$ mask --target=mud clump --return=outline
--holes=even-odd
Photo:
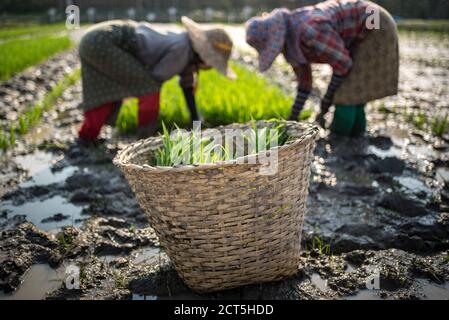
[[[379,205],[385,208],[398,212],[398,213],[407,217],[413,217],[424,216],[430,214],[423,204],[416,200],[408,198],[403,195],[399,194],[386,194],[379,203]]]
[[[386,173],[398,175],[402,174],[405,168],[405,165],[403,161],[394,157],[389,157],[382,159],[378,159],[372,162],[370,166],[369,167],[369,171],[372,173],[379,174]]]
[[[421,285],[422,280],[439,285],[449,281],[449,267],[446,253],[423,257],[399,250],[391,249],[378,251],[358,250],[336,256],[323,254],[316,250],[303,252],[297,274],[282,281],[246,286],[230,290],[208,293],[197,293],[190,290],[183,282],[168,260],[159,263],[142,265],[136,265],[128,256],[109,263],[94,257],[85,260],[83,267],[85,271],[84,283],[76,298],[81,299],[95,298],[104,299],[116,298],[125,299],[263,299],[352,299],[362,292],[369,292],[374,297],[386,299],[426,299],[426,292]],[[372,291],[367,289],[367,281],[378,274],[380,289]],[[52,299],[63,299],[72,294],[63,288],[48,297]]]
[[[69,215],[65,215],[61,213],[58,213],[50,217],[46,218],[41,221],[42,223],[59,222],[70,218],[70,216]]]
[[[2,231],[0,235],[0,252],[4,258],[0,259],[0,289],[7,293],[16,289],[20,284],[20,278],[31,265],[39,263],[49,263],[53,268],[61,264],[62,258],[57,249],[59,244],[47,234],[39,230],[30,223],[26,222],[19,225],[13,229]]]

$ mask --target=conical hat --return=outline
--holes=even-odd
[[[216,69],[221,73],[230,79],[235,79],[236,75],[228,65],[228,61],[232,52],[233,43],[229,35],[222,28],[205,29],[186,16],[182,16],[181,20],[187,31],[194,49],[204,62],[208,65]]]

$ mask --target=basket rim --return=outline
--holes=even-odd
[[[218,161],[214,163],[194,164],[185,164],[177,166],[152,166],[148,164],[141,165],[133,163],[127,163],[123,158],[131,152],[160,139],[160,136],[143,139],[137,141],[126,146],[116,154],[113,160],[113,164],[123,169],[131,169],[155,173],[162,173],[188,171],[202,171],[208,169],[213,169],[226,167],[236,165],[240,160],[245,162],[237,165],[256,166],[261,165],[257,163],[247,163],[246,160],[268,153],[274,150],[286,150],[294,147],[300,144],[307,139],[315,139],[319,132],[319,128],[315,125],[311,123],[282,120],[278,120],[278,122],[303,130],[302,134],[294,140],[288,142],[283,145],[259,152],[255,154],[247,155],[232,160]],[[239,126],[244,126],[252,121],[244,123],[234,123],[211,128],[207,128],[201,131],[203,131],[210,129],[216,129]],[[259,120],[255,123],[271,123],[267,120]]]

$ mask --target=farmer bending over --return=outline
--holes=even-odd
[[[281,52],[292,67],[298,82],[297,93],[289,119],[296,121],[312,89],[312,78],[311,63],[327,63],[333,68],[331,81],[321,102],[321,111],[317,119],[321,126],[325,125],[324,117],[332,104],[337,103],[331,129],[334,133],[354,136],[362,134],[366,128],[364,106],[366,102],[397,94],[399,60],[397,30],[392,17],[382,8],[372,2],[359,0],[331,0],[292,11],[285,9],[277,9],[268,14],[250,19],[246,24],[246,38],[248,43],[259,52],[259,67],[261,71],[266,71]]]
[[[221,29],[202,30],[193,20],[183,16],[182,22],[188,32],[178,33],[161,33],[154,30],[149,23],[119,20],[101,23],[91,28],[82,39],[79,48],[82,78],[84,119],[79,135],[80,141],[92,141],[96,140],[104,123],[114,124],[123,99],[129,97],[138,97],[138,136],[149,136],[154,132],[159,110],[160,90],[163,82],[176,75],[180,75],[180,83],[193,121],[199,119],[194,96],[194,89],[196,85],[196,77],[199,70],[213,67],[230,79],[236,76],[228,66],[228,61],[231,54],[233,44],[227,33]]]

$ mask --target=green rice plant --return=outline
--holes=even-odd
[[[315,236],[312,240],[311,244],[308,248],[309,251],[317,250],[320,255],[322,254],[330,256],[332,255],[331,245],[330,244],[326,244],[324,240],[322,240],[319,236]]]
[[[16,134],[22,136],[28,133],[31,128],[39,123],[40,120],[44,111],[47,111],[53,107],[66,89],[76,83],[80,78],[80,70],[78,69],[72,73],[67,75],[48,93],[44,97],[42,101],[32,106],[24,113],[19,115],[17,122],[11,124],[9,131],[9,137],[4,131],[0,130],[0,149],[4,151],[15,145]]]
[[[176,131],[172,133],[168,130],[164,123],[162,123],[162,135],[161,133],[162,146],[150,155],[149,164],[157,166],[175,166],[181,164],[195,164],[214,163],[220,161],[225,161],[231,159],[235,159],[237,151],[236,149],[237,142],[232,139],[233,146],[229,145],[229,141],[222,141],[219,143],[213,143],[213,137],[202,137],[199,140],[198,132],[194,131],[189,132],[181,131],[176,125]],[[244,155],[252,155],[258,152],[267,150],[274,146],[279,146],[285,144],[289,138],[284,124],[274,121],[269,130],[266,128],[258,129],[255,121],[250,130],[244,132],[242,137],[244,145],[243,146]],[[259,139],[266,139],[263,142]]]
[[[18,121],[18,131],[19,135],[23,135],[27,133],[29,129],[28,120],[25,115],[20,115]]]
[[[196,94],[197,107],[204,120],[204,125],[212,127],[236,122],[243,123],[252,119],[256,120],[281,119],[288,116],[293,101],[293,97],[286,95],[282,89],[269,83],[266,79],[238,64],[231,63],[238,76],[238,80],[230,81],[214,70],[200,72],[199,80],[199,88]],[[181,89],[176,78],[174,78],[164,84],[161,91],[161,109],[160,107],[158,130],[162,129],[162,122],[172,129],[176,123],[179,127],[188,127],[190,120],[190,115]],[[126,105],[120,112],[118,119],[117,126],[122,133],[132,132],[136,128],[137,118],[137,102],[130,105]],[[308,120],[313,114],[313,109],[305,109],[300,116],[300,120]]]
[[[433,134],[436,136],[440,137],[445,133],[448,126],[448,115],[446,114],[445,116],[437,115],[433,118],[431,125],[431,129]]]
[[[71,42],[68,36],[43,36],[43,37],[12,40],[4,43],[0,43],[0,80],[5,80],[14,75],[14,74],[40,62],[55,54],[71,47]]]
[[[15,146],[16,140],[16,130],[14,126],[11,126],[10,130],[9,139],[9,146],[11,147]]]
[[[412,112],[404,111],[403,115],[405,121],[412,124],[417,128],[421,130],[422,129],[423,129],[427,122],[427,118],[425,113],[423,112],[422,111],[417,114]]]
[[[171,134],[163,122],[162,124],[163,132],[161,136],[162,140],[162,147],[158,148],[154,154],[151,163],[157,166],[173,166],[181,163],[190,164],[212,163],[226,158],[222,156],[222,153],[214,151],[218,145],[211,144],[209,138],[202,138],[199,142],[199,152],[193,152],[195,141],[194,133],[192,134],[184,133],[178,130],[175,134]]]
[[[20,37],[26,37],[47,35],[52,33],[61,32],[66,30],[66,25],[61,23],[59,24],[40,25],[36,24],[2,27],[0,30],[0,40],[4,41]]]
[[[124,134],[132,132],[136,130],[138,126],[138,101],[137,97],[132,99],[129,99],[124,102],[122,106],[116,121],[116,126],[120,133]]]
[[[4,152],[8,149],[9,145],[9,137],[2,131],[0,131],[0,150]]]
[[[421,32],[440,34],[449,34],[449,21],[445,20],[415,19],[405,19],[398,22],[398,28],[400,31]]]
[[[427,122],[427,118],[425,113],[421,111],[416,115],[413,117],[413,121],[412,121],[416,128],[422,130]]]
[[[301,121],[305,121],[309,119],[313,114],[314,110],[312,109],[304,109],[301,113],[299,117],[300,122]]]
[[[293,97],[288,96],[278,87],[271,84],[264,78],[233,62],[232,66],[239,78],[235,81],[229,81],[214,70],[201,73],[199,79],[199,89],[197,95],[197,101],[200,114],[202,114],[207,124],[214,126],[236,122],[243,123],[253,119],[257,120],[287,117],[293,102]]]

